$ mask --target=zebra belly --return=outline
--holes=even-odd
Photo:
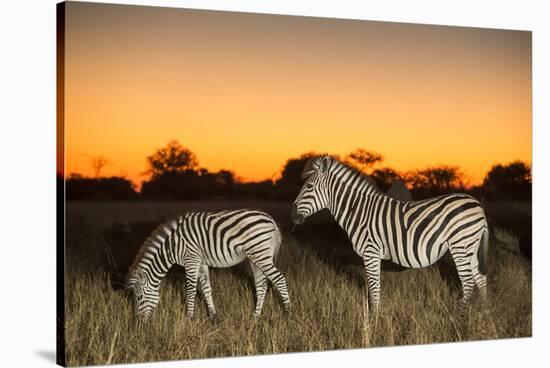
[[[407,268],[423,268],[432,265],[436,262],[446,253],[447,249],[445,242],[437,238],[429,242],[415,243],[408,238],[408,239],[401,243],[388,245],[383,253],[382,258]]]
[[[234,249],[229,252],[223,252],[223,254],[217,253],[213,253],[211,256],[207,255],[204,256],[204,260],[206,264],[210,267],[217,268],[222,268],[231,267],[243,262],[246,257],[244,253],[239,249]]]

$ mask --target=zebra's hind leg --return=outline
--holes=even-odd
[[[209,269],[207,265],[201,264],[199,271],[199,279],[200,289],[206,301],[207,305],[208,313],[211,318],[216,318],[216,312],[213,300],[212,294],[212,290],[210,282],[209,273]]]
[[[487,279],[486,275],[481,274],[478,269],[474,269],[474,277],[473,277],[475,285],[476,285],[479,291],[479,293],[483,303],[487,303]]]
[[[274,286],[278,292],[282,300],[283,306],[288,313],[290,310],[290,300],[286,282],[285,278],[281,272],[274,266],[272,256],[266,258],[257,253],[252,253],[247,255],[249,259],[254,266],[258,267]]]
[[[471,254],[468,254],[471,244],[463,243],[456,244],[451,244],[449,248],[456,267],[459,278],[461,282],[462,290],[462,295],[459,301],[459,308],[463,309],[470,301],[475,284],[471,262]]]
[[[267,278],[264,274],[254,263],[250,262],[254,275],[255,288],[256,292],[256,304],[254,314],[255,317],[259,317],[261,314],[266,294],[268,287],[268,282]]]
[[[479,262],[477,254],[477,250],[472,256],[470,261],[472,269],[474,283],[477,287],[483,304],[486,304],[487,298],[487,276],[481,273],[479,267]]]
[[[473,277],[474,282],[478,289],[483,304],[485,304],[487,297],[487,278],[485,274],[486,268],[479,264],[484,261],[482,260],[480,261],[479,255],[482,250],[478,248],[481,247],[482,248],[484,239],[482,234],[482,237],[480,238],[478,247],[471,256],[470,261]],[[481,272],[480,267],[484,269],[484,273]]]

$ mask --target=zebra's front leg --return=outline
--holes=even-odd
[[[363,257],[364,267],[366,272],[367,280],[367,284],[369,295],[369,301],[376,314],[378,311],[380,294],[380,290],[381,284],[380,279],[381,261],[380,256],[371,250],[367,250]]]
[[[210,282],[209,273],[209,269],[207,265],[201,264],[199,271],[199,279],[200,289],[206,301],[207,305],[208,313],[211,318],[216,318],[216,312],[213,300],[212,294],[212,290]]]
[[[192,318],[194,314],[194,307],[197,288],[197,284],[200,270],[200,261],[198,260],[196,261],[188,262],[185,267],[186,275],[186,315],[188,318]]]

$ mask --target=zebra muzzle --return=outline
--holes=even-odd
[[[292,210],[291,214],[291,218],[293,222],[295,225],[299,225],[303,223],[305,219],[303,215],[298,213],[295,207]]]

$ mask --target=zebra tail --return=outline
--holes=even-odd
[[[274,232],[274,239],[275,243],[274,248],[274,252],[273,261],[275,265],[276,263],[277,265],[280,254],[280,249],[282,241],[282,235],[280,230],[276,223],[274,222],[275,231]]]
[[[489,231],[487,226],[483,231],[482,236],[480,242],[480,246],[478,249],[478,257],[479,269],[480,273],[484,274],[485,276],[487,273],[487,269],[489,241]]]

